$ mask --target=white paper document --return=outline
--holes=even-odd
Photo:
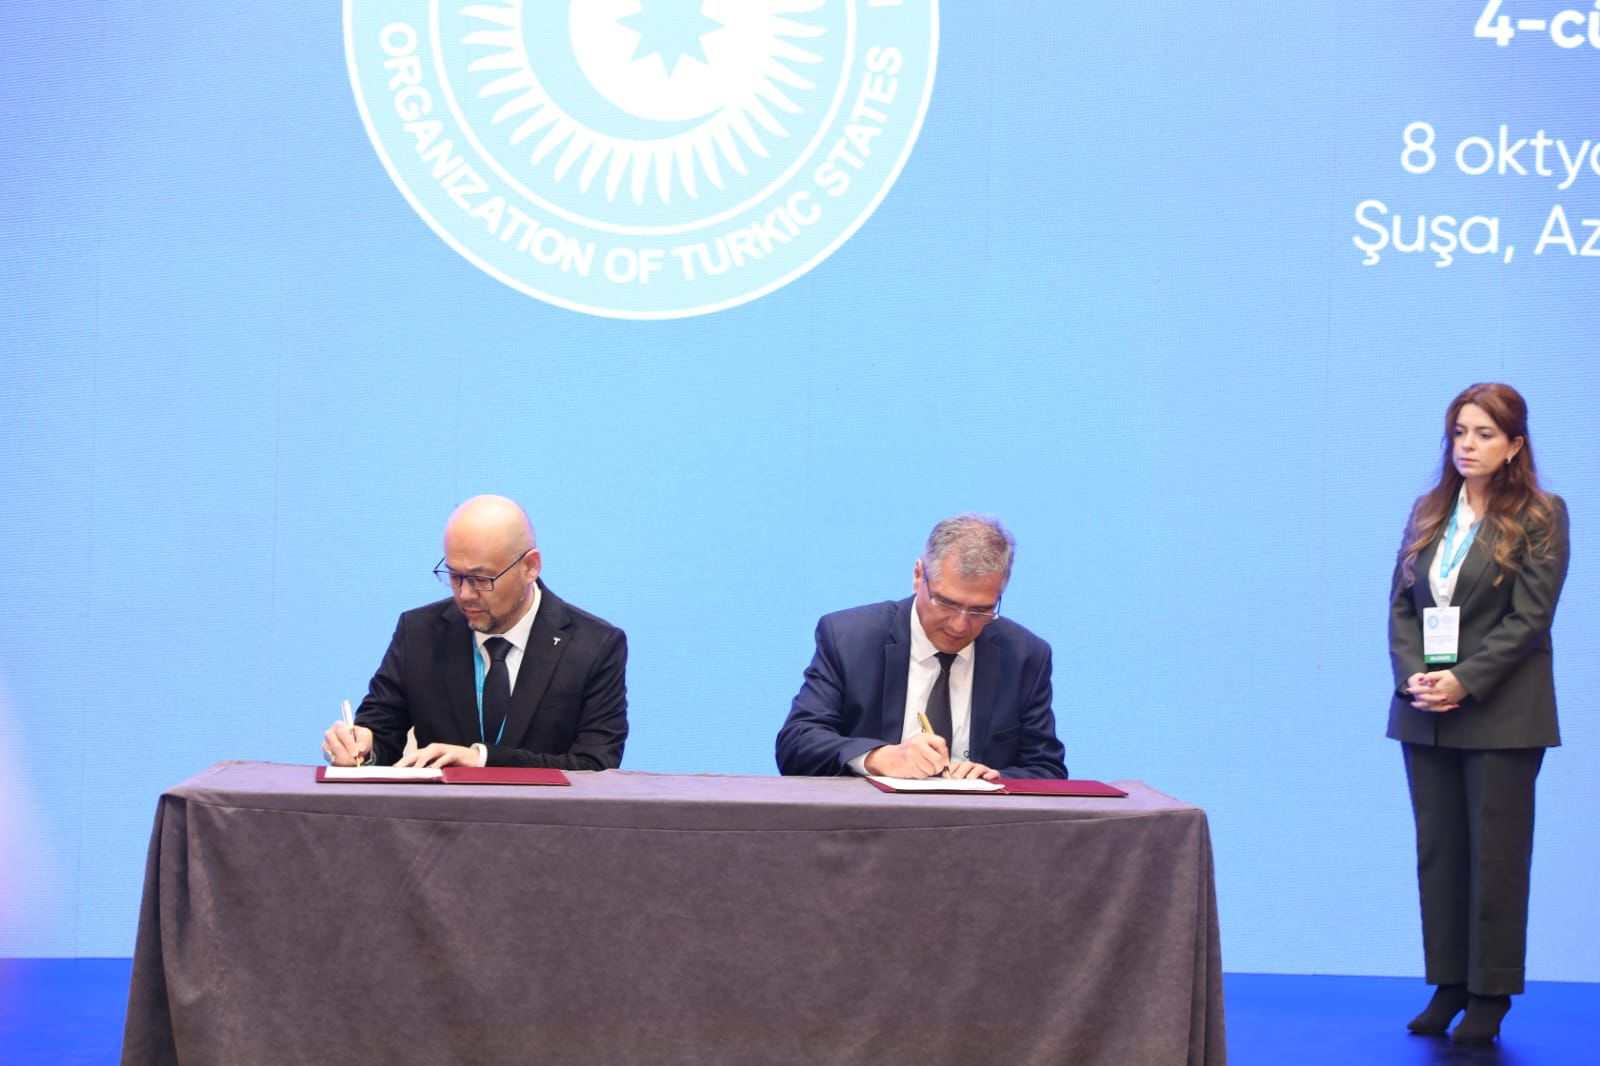
[[[383,766],[341,767],[324,767],[323,780],[344,780],[348,781],[371,780],[406,780],[427,781],[442,780],[444,775],[442,768],[432,767],[405,767]]]
[[[897,792],[963,792],[990,793],[1002,791],[1004,786],[998,783],[977,778],[958,779],[937,777],[924,779],[907,779],[868,774],[868,779],[881,784]]]

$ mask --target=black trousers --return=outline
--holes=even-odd
[[[1479,750],[1444,748],[1406,743],[1402,744],[1416,827],[1426,981],[1431,984],[1466,984],[1472,993],[1490,997],[1523,993],[1529,884],[1535,805],[1535,783],[1545,752],[1542,748]]]

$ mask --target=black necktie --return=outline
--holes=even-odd
[[[510,701],[510,689],[509,672],[505,660],[513,645],[503,637],[493,636],[485,640],[484,645],[491,658],[491,664],[485,678],[482,696],[483,740],[485,744],[497,744]]]
[[[957,657],[955,653],[938,652],[937,657],[940,664],[940,671],[929,695],[926,707],[926,714],[934,730],[945,740],[951,761],[956,761],[956,756],[953,747],[953,724],[949,686],[951,666]]]

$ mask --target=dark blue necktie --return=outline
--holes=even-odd
[[[933,729],[945,740],[950,757],[954,762],[955,756],[953,745],[953,722],[949,686],[951,667],[957,657],[955,653],[938,652],[936,656],[940,664],[940,671],[929,695],[926,707],[926,714]]]
[[[509,707],[510,691],[509,671],[505,660],[513,645],[503,637],[493,636],[483,643],[491,658],[491,664],[485,678],[482,700],[484,744],[497,744]]]

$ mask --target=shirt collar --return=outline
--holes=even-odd
[[[913,599],[910,609],[910,635],[911,645],[910,656],[912,661],[923,662],[933,658],[938,654],[938,650],[927,636],[922,624]],[[973,661],[975,640],[956,653],[958,659],[969,664]]]
[[[532,625],[542,600],[542,590],[536,582],[533,596],[527,609],[521,618],[506,632],[498,634],[488,634],[475,631],[474,636],[477,646],[481,651],[487,639],[493,636],[499,636],[504,638],[520,651],[525,651],[529,640]]]

